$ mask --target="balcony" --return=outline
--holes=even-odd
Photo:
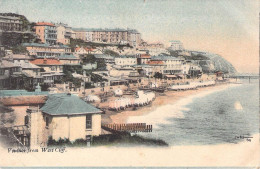
[[[43,81],[45,82],[43,83],[54,83],[54,80],[47,79]]]
[[[67,37],[71,37],[71,32],[65,32],[65,35],[63,36]]]

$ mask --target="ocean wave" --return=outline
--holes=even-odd
[[[189,111],[189,109],[187,106],[194,102],[192,101],[197,98],[201,98],[220,91],[225,90],[228,88],[233,87],[240,86],[236,84],[228,84],[230,85],[223,86],[220,88],[215,88],[205,91],[200,92],[197,94],[188,96],[181,99],[176,102],[177,103],[172,104],[168,104],[158,107],[153,111],[148,114],[141,116],[132,116],[128,118],[127,122],[130,123],[144,123],[153,125],[153,128],[160,128],[160,124],[164,124],[165,125],[174,123],[170,119],[174,118],[178,118],[183,119],[185,118],[184,112]]]

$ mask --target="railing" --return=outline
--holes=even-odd
[[[152,132],[152,125],[146,125],[146,123],[128,123],[124,124],[106,124],[101,127],[103,127],[117,131],[124,131],[132,133],[141,132]]]
[[[44,80],[44,83],[54,83],[54,80]]]

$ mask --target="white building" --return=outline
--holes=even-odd
[[[174,41],[170,41],[170,48],[173,50],[183,50],[184,49],[183,44],[181,41],[177,40],[172,40]]]
[[[162,55],[153,57],[152,58],[151,60],[158,60],[162,61],[165,66],[163,70],[163,74],[169,74],[182,73],[183,71],[183,64],[185,60],[184,59],[171,56],[163,56]]]
[[[64,139],[68,139],[73,142],[78,139],[85,139],[92,136],[97,136],[101,134],[101,115],[102,111],[89,104],[82,100],[78,97],[70,94],[59,94],[55,95],[49,95],[48,99],[44,105],[39,111],[39,109],[33,110],[35,109],[28,110],[28,118],[29,116],[28,124],[30,131],[30,146],[33,147],[41,145],[42,146],[46,146],[50,136],[55,140]]]
[[[119,57],[115,57],[115,65],[123,67],[127,67],[132,66],[137,64],[137,58],[134,56],[117,56]]]
[[[70,43],[71,33],[72,29],[67,24],[59,23],[60,24],[56,24],[57,36],[57,42],[64,44],[68,44]]]

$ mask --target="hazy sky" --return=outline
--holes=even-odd
[[[221,55],[233,64],[239,72],[258,72],[259,62],[259,44],[259,7],[258,0],[55,0],[0,0],[0,12],[13,12],[25,15],[31,22],[44,21],[61,22],[66,23],[73,27],[102,28],[113,28],[117,27],[124,28],[134,28],[138,30],[142,33],[142,38],[149,42],[162,42],[167,45],[169,40],[182,40],[186,49],[207,51],[216,53]]]

